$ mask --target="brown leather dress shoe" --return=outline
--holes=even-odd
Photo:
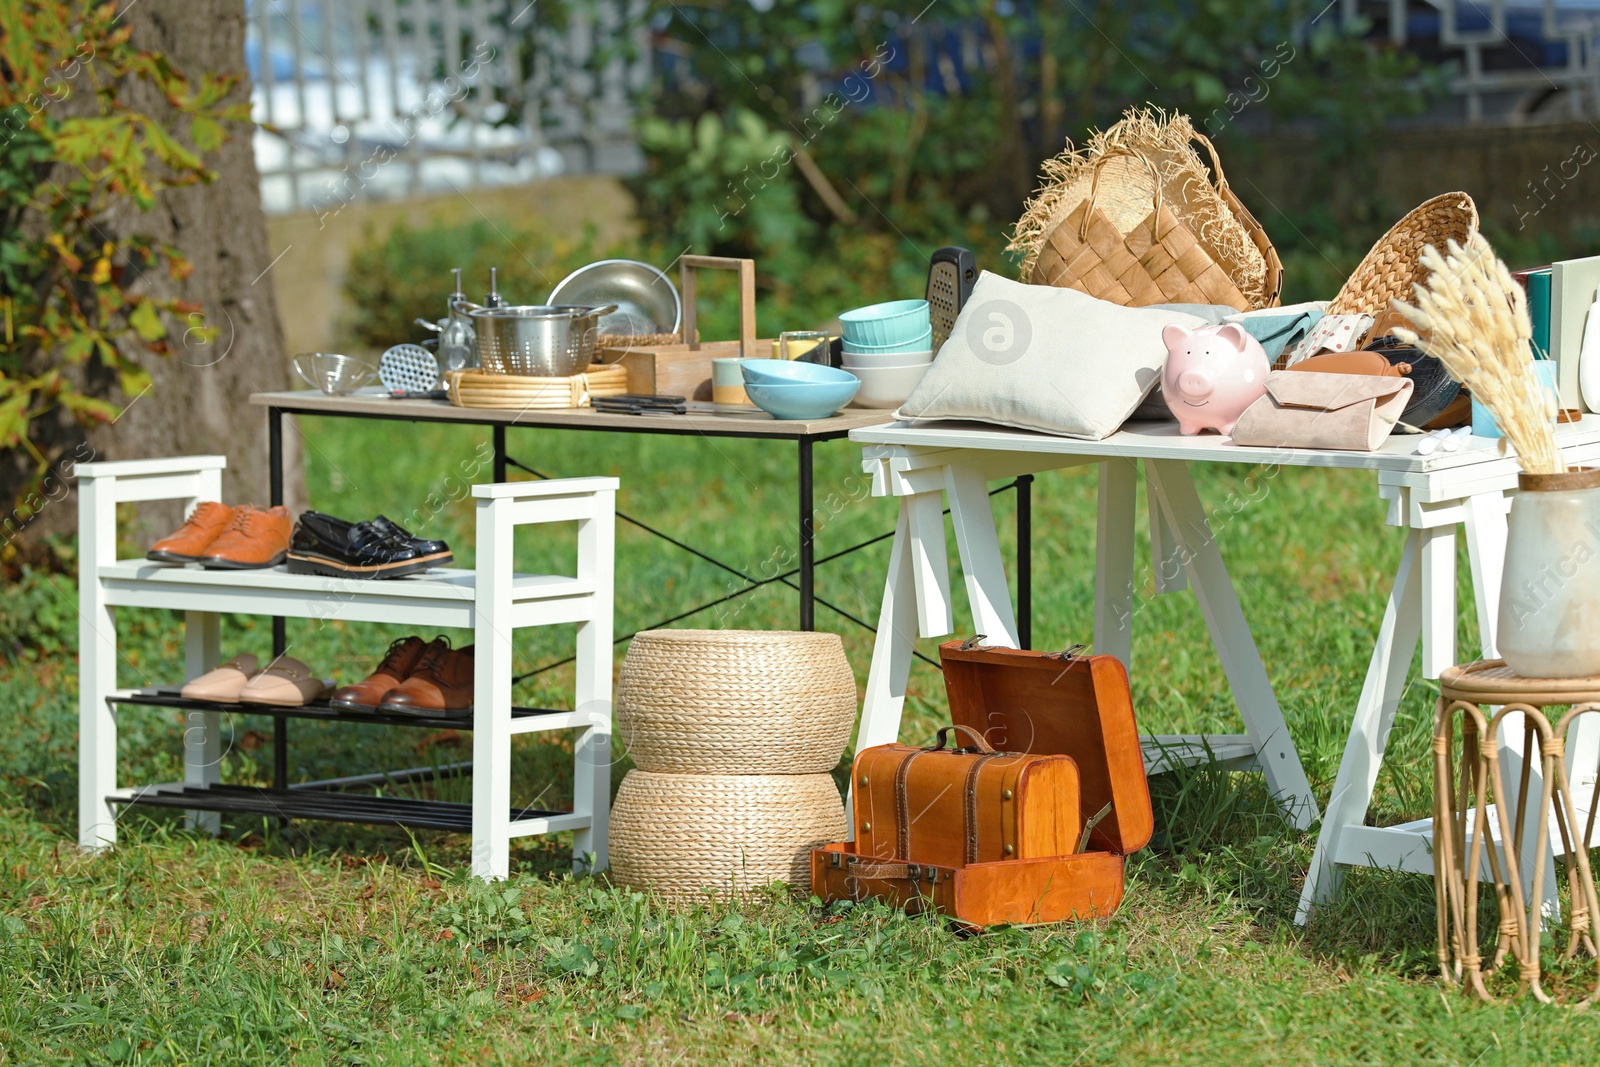
[[[413,636],[394,641],[379,665],[369,677],[352,685],[341,687],[330,697],[330,704],[336,707],[366,711],[376,711],[385,696],[407,679],[416,667],[428,645],[421,638]]]
[[[215,501],[206,501],[198,504],[175,532],[153,544],[147,554],[147,558],[156,561],[182,563],[197,562],[216,540],[230,525],[234,517],[235,508]]]
[[[474,670],[474,645],[453,651],[441,637],[430,643],[414,671],[401,685],[391,690],[384,697],[379,709],[386,712],[425,717],[465,717],[471,714],[473,706]]]
[[[272,567],[284,561],[289,546],[293,524],[289,512],[282,505],[265,510],[246,503],[236,508],[230,525],[215,540],[199,560],[208,569],[253,569]]]

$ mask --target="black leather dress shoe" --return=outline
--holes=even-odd
[[[379,515],[368,523],[362,524],[371,527],[382,536],[389,537],[410,543],[422,555],[432,555],[451,552],[448,545],[445,541],[419,538],[403,527],[384,516]]]
[[[403,539],[370,522],[352,524],[342,519],[308,510],[300,516],[289,547],[287,568],[290,573],[353,578],[392,578],[416,573],[447,564],[454,558],[445,543]]]

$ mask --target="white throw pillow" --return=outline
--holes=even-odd
[[[907,420],[964,419],[1096,441],[1116,432],[1159,381],[1168,354],[1160,331],[1174,322],[1193,328],[1204,325],[1202,318],[1171,310],[1123,307],[1070,289],[1021,283],[983,272],[927,374],[896,414]]]

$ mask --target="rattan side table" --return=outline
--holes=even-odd
[[[1600,711],[1600,678],[1542,679],[1520,677],[1501,660],[1482,660],[1449,668],[1441,674],[1433,740],[1435,779],[1433,850],[1441,972],[1448,983],[1458,982],[1484,1000],[1493,1000],[1483,981],[1510,956],[1517,962],[1520,992],[1530,989],[1540,1002],[1554,1002],[1541,985],[1539,956],[1544,870],[1549,852],[1552,813],[1566,861],[1570,899],[1563,961],[1576,957],[1580,948],[1596,961],[1595,986],[1576,1006],[1586,1007],[1600,999],[1600,955],[1591,930],[1600,911],[1588,855],[1600,801],[1600,773],[1580,840],[1564,754],[1569,730],[1579,715]],[[1497,739],[1503,720],[1513,712],[1524,716],[1523,760],[1515,791],[1517,814],[1528,810],[1532,766],[1537,758],[1542,776],[1537,820],[1515,819],[1508,813]],[[1493,956],[1486,967],[1479,952],[1477,902],[1485,863],[1494,888],[1500,919]],[[1525,861],[1532,865],[1532,889],[1525,898],[1519,867]],[[1553,727],[1543,709],[1558,706],[1570,708]],[[1536,828],[1532,850],[1525,848],[1524,831],[1531,821]],[[1460,719],[1459,764],[1455,734]],[[1500,709],[1486,718],[1484,707]]]

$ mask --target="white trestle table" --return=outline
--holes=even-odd
[[[853,430],[874,495],[899,499],[899,511],[858,737],[858,748],[896,741],[916,636],[934,638],[955,633],[943,512],[948,502],[972,617],[971,632],[986,635],[986,644],[1017,647],[1018,633],[986,483],[1092,463],[1099,467],[1093,648],[1131,663],[1136,481],[1143,463],[1157,594],[1192,588],[1243,720],[1243,734],[1144,737],[1147,769],[1214,759],[1235,770],[1258,769],[1296,827],[1316,824],[1320,812],[1191,477],[1190,464],[1215,462],[1373,471],[1389,524],[1406,530],[1405,545],[1327,809],[1297,915],[1299,922],[1337,890],[1343,866],[1368,866],[1431,873],[1431,820],[1384,828],[1364,825],[1391,725],[1420,639],[1423,677],[1434,679],[1456,660],[1456,541],[1460,527],[1467,542],[1483,656],[1493,656],[1510,495],[1520,467],[1494,440],[1470,437],[1459,451],[1416,455],[1417,436],[1394,436],[1376,453],[1242,446],[1213,434],[1184,438],[1173,423],[1136,423],[1101,441],[1091,442],[971,423],[892,424]],[[1600,415],[1557,428],[1569,464],[1600,462]],[[1596,741],[1569,747],[1569,761]],[[1520,753],[1505,754],[1514,769]]]

